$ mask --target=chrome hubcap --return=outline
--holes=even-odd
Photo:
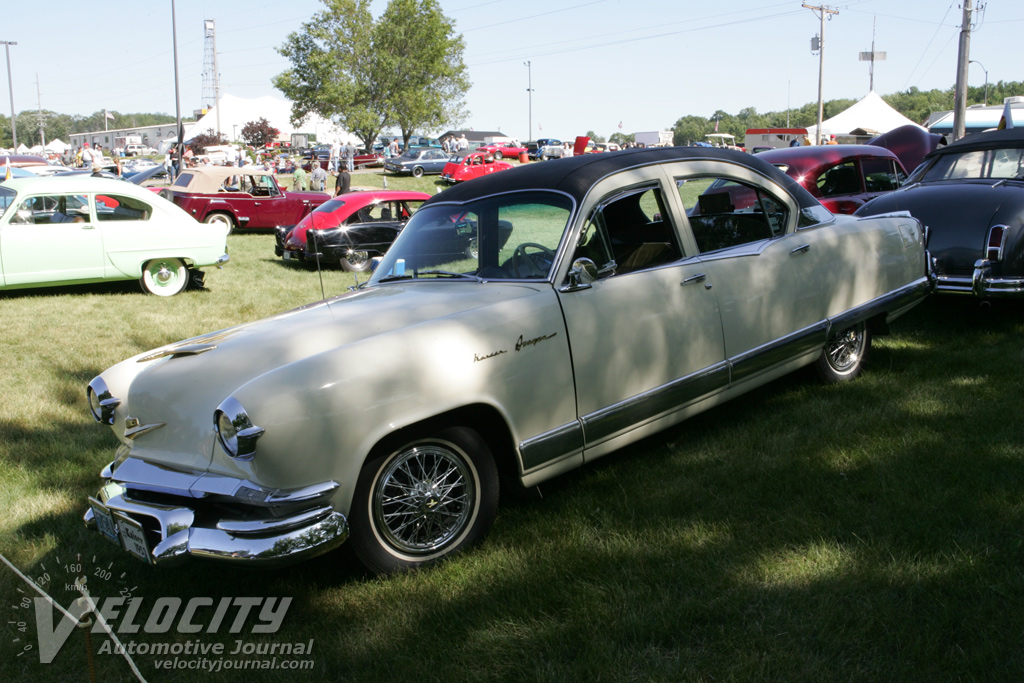
[[[165,264],[161,264],[160,268],[154,274],[154,278],[157,283],[161,285],[166,285],[174,279],[174,274]]]
[[[456,539],[465,529],[471,517],[476,496],[471,483],[470,470],[464,458],[449,448],[437,445],[426,445],[412,448],[396,456],[379,478],[373,499],[373,514],[375,525],[389,544],[400,551],[413,554],[430,552]]]

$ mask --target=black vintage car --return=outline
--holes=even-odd
[[[869,216],[904,211],[919,219],[929,234],[928,246],[939,292],[975,295],[982,298],[1024,297],[1024,129],[1013,128],[971,135],[929,154],[900,189],[870,201],[856,212],[856,216]]]

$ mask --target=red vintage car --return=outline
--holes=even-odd
[[[530,152],[526,146],[515,144],[511,142],[501,142],[499,143],[492,143],[478,147],[476,151],[484,152],[493,155],[495,159],[501,160],[504,157],[519,158],[521,154]]]
[[[496,160],[487,152],[475,151],[468,154],[455,156],[446,164],[440,178],[449,183],[461,182],[497,172],[511,169],[512,165],[506,162]]]
[[[360,272],[370,269],[372,257],[383,255],[419,206],[432,196],[421,191],[351,191],[335,197],[321,205],[292,228],[278,228],[275,254],[288,261],[309,262],[319,261],[324,264],[339,264],[345,271]],[[310,233],[315,234],[315,239],[309,240]]]
[[[273,172],[252,166],[240,167],[208,166],[185,169],[178,176],[172,185],[161,189],[160,195],[175,203],[198,221],[209,223],[221,223],[227,225],[230,231],[236,228],[276,228],[280,226],[293,226],[330,197],[324,192],[285,192],[277,182]]]
[[[771,163],[797,181],[833,213],[851,214],[870,199],[898,189],[908,175],[899,158],[891,151],[882,147],[867,145],[823,145],[783,148],[760,152],[758,158]]]

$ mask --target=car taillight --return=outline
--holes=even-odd
[[[989,232],[986,249],[986,257],[991,263],[1001,262],[1003,255],[1003,251],[1006,235],[1008,231],[1008,226],[1004,225],[999,225],[991,227]]]

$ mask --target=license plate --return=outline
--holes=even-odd
[[[283,259],[286,260],[294,260],[296,257],[294,253],[288,251],[284,251],[283,254]]]
[[[111,512],[104,506],[94,499],[90,499],[90,504],[93,511],[98,530],[102,535],[115,544],[120,545],[118,534]]]
[[[148,563],[151,559],[148,546],[142,526],[133,520],[123,515],[117,514],[116,519],[123,546],[129,553]]]

